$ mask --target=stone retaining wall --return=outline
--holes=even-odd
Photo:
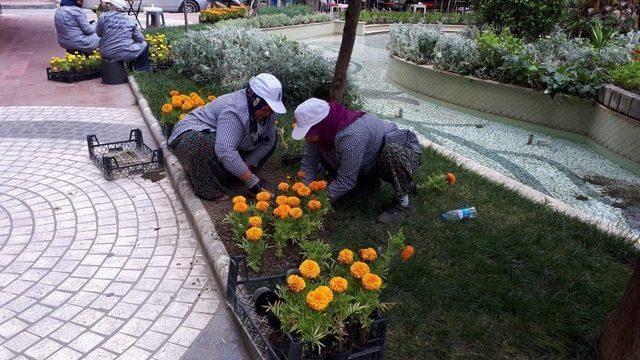
[[[342,34],[344,26],[344,21],[331,21],[327,22],[295,25],[282,27],[260,29],[264,32],[276,35],[280,35],[284,36],[289,40],[295,41],[299,40],[338,34]],[[360,22],[356,31],[357,36],[365,36],[365,22]]]

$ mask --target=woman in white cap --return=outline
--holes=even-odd
[[[396,191],[395,202],[378,217],[378,221],[387,224],[396,223],[405,219],[412,211],[409,201],[408,193],[416,191],[413,174],[421,163],[421,149],[415,134],[408,130],[399,130],[396,124],[359,111],[353,111],[335,102],[328,103],[320,99],[310,98],[298,106],[295,111],[296,126],[293,130],[292,137],[296,140],[307,139],[301,169],[305,175],[304,181],[308,183],[313,180],[323,168],[336,178],[328,185],[328,193],[331,201],[335,201],[355,188],[357,184],[376,183],[380,178],[390,183]]]
[[[103,0],[102,5],[104,12],[99,17],[96,31],[100,38],[99,47],[102,57],[109,60],[132,62],[134,70],[142,72],[150,70],[150,61],[148,45],[139,29],[134,21],[123,12],[126,8],[126,4],[124,0]]]
[[[224,185],[234,178],[242,179],[250,192],[255,194],[263,190],[262,183],[255,173],[260,169],[275,149],[277,137],[275,124],[276,114],[285,114],[286,110],[282,102],[282,87],[280,82],[274,75],[263,73],[252,78],[246,88],[220,97],[203,107],[194,110],[175,126],[168,142],[174,149],[184,168],[197,196],[207,200],[223,200],[228,198],[225,192]]]

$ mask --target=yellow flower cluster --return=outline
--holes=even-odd
[[[326,286],[320,286],[314,290],[310,291],[307,295],[306,300],[307,305],[312,309],[316,311],[324,311],[333,299],[333,294],[330,288]]]
[[[280,205],[273,211],[273,215],[278,217],[283,220],[287,218],[289,216],[289,212],[291,209],[291,207],[285,204],[281,205]]]
[[[200,13],[200,23],[214,23],[223,20],[242,17],[247,13],[247,6],[232,6],[227,8],[215,8],[202,10]]]
[[[184,118],[192,110],[203,106],[217,98],[212,95],[207,96],[205,101],[197,92],[192,92],[189,94],[182,94],[176,90],[169,91],[169,97],[166,103],[162,105],[161,109],[162,113],[161,122],[173,125]]]
[[[149,45],[149,52],[150,58],[152,63],[167,63],[170,59],[170,54],[172,46],[168,42],[164,34],[150,35],[152,34],[147,34],[144,36],[146,41]]]
[[[50,67],[53,72],[67,72],[78,73],[94,71],[100,68],[101,60],[100,51],[96,50],[89,55],[83,55],[76,51],[72,54],[68,54],[64,57],[52,57],[50,61]]]

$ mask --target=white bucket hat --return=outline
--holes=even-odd
[[[266,73],[262,73],[250,79],[249,85],[255,94],[265,100],[272,110],[277,113],[282,114],[286,114],[286,109],[282,101],[282,86],[279,80],[273,75]]]
[[[123,0],[102,0],[103,3],[109,3],[122,10],[125,11],[127,10],[127,3]]]
[[[310,128],[322,121],[322,120],[328,116],[330,109],[329,104],[325,101],[315,98],[309,98],[298,106],[294,112],[294,116],[296,121],[296,126],[292,132],[292,138],[296,140],[302,140],[306,135]]]

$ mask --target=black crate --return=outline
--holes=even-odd
[[[68,83],[73,83],[81,81],[93,79],[101,77],[101,70],[96,70],[89,72],[76,73],[68,72],[53,72],[49,66],[46,70],[47,72],[47,79],[53,81],[63,82]]]
[[[259,288],[264,287],[275,289],[275,285],[284,283],[287,274],[282,274],[250,278],[244,256],[232,256],[230,260],[227,283],[226,298],[247,336],[262,359],[273,360],[296,360],[307,359],[304,348],[307,342],[300,341],[287,332],[285,343],[278,347],[269,340],[271,335],[276,331],[268,323],[267,318],[256,313],[253,301],[253,292]],[[348,360],[379,360],[383,358],[387,326],[386,320],[377,315],[373,327],[375,336],[369,340],[365,347],[349,355]],[[325,356],[314,356],[313,360],[324,360]]]
[[[87,135],[87,141],[90,157],[100,169],[104,177],[108,180],[112,180],[118,177],[140,173],[144,173],[162,170],[164,166],[164,158],[162,149],[152,150],[144,144],[142,133],[139,129],[134,129],[130,131],[129,140],[123,141],[100,144],[96,135]]]
[[[156,72],[166,70],[173,66],[174,62],[174,60],[172,59],[168,59],[167,61],[160,63],[156,63],[152,62],[151,64],[151,68],[153,72]]]

